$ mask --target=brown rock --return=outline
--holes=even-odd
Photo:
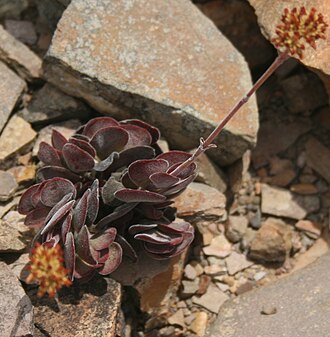
[[[205,335],[206,330],[208,321],[208,316],[206,312],[200,311],[195,313],[194,314],[195,318],[192,323],[189,327],[189,330],[195,333],[196,335],[200,337],[204,337]]]
[[[34,165],[30,165],[26,166],[16,166],[11,168],[6,172],[9,172],[15,177],[16,181],[18,184],[25,183],[29,182],[34,181],[36,172],[36,166]]]
[[[100,278],[81,287],[79,292],[74,287],[68,288],[63,290],[59,297],[52,300],[45,298],[39,299],[32,295],[34,305],[34,323],[42,331],[46,331],[51,337],[86,337],[114,337],[121,335],[121,313],[120,309],[121,301],[121,288],[120,284],[111,279]]]
[[[270,182],[273,185],[281,187],[285,187],[291,183],[295,178],[296,176],[296,172],[293,170],[286,170],[281,173],[274,175],[276,176],[271,177]]]
[[[2,337],[7,337],[32,336],[34,331],[33,318],[33,308],[30,300],[23,289],[19,281],[15,275],[5,263],[0,261],[0,329]]]
[[[304,183],[306,184],[295,184],[290,187],[290,190],[295,193],[300,194],[307,195],[314,194],[318,193],[318,190],[316,186],[312,184]]]
[[[248,260],[244,254],[239,254],[235,252],[233,252],[230,256],[225,259],[228,272],[229,275],[234,275],[238,272],[243,270],[253,265],[253,262]]]
[[[316,196],[310,196],[296,195],[287,190],[269,186],[269,185],[263,183],[262,192],[262,204],[261,202],[262,213],[272,214],[273,215],[286,217],[299,220],[304,218],[306,215],[319,209],[320,205],[320,199]]]
[[[18,154],[25,150],[29,146],[30,146],[36,136],[36,132],[31,128],[30,124],[26,122],[21,118],[14,115],[10,120],[0,136],[0,164],[5,160],[10,157],[14,155]]]
[[[306,144],[307,164],[312,168],[326,180],[330,184],[330,169],[329,171],[330,163],[330,150],[321,143],[315,138],[311,137]]]
[[[168,323],[172,325],[177,325],[183,327],[185,327],[184,318],[184,313],[182,309],[179,309],[172,315],[168,318]]]
[[[242,216],[229,216],[226,228],[226,237],[232,242],[237,242],[241,240],[245,233],[248,225],[248,221],[246,217]]]
[[[18,185],[13,175],[9,172],[4,171],[0,171],[0,202],[4,202],[10,199],[11,199],[15,192],[18,187]]]
[[[23,91],[26,86],[24,81],[22,80],[12,71],[3,63],[0,60],[0,71],[1,75],[0,90],[0,134],[8,119],[13,109],[21,95]]]
[[[5,27],[8,32],[18,40],[29,45],[32,45],[36,43],[37,39],[37,37],[35,29],[33,24],[31,21],[19,20],[6,20],[5,23]]]
[[[291,240],[292,232],[289,226],[284,223],[280,220],[270,218],[265,221],[262,226],[258,231],[254,239],[251,243],[250,252],[250,257],[256,260],[267,262],[284,262],[290,251],[292,246]]]
[[[92,106],[100,112],[107,113],[117,118],[132,116],[145,119],[159,127],[172,148],[190,149],[199,145],[199,138],[208,134],[238,99],[244,95],[251,86],[249,70],[243,58],[231,44],[205,16],[189,0],[177,0],[170,6],[162,0],[147,1],[143,0],[128,5],[121,1],[115,1],[103,0],[97,4],[91,0],[73,0],[62,16],[45,61],[45,70],[47,79],[73,96],[83,97]],[[254,97],[227,127],[228,132],[220,135],[215,142],[220,145],[218,150],[209,151],[209,155],[221,164],[229,164],[240,158],[243,153],[254,145],[258,126],[257,106]]]
[[[213,238],[210,245],[202,248],[205,255],[210,256],[214,256],[223,258],[227,256],[231,253],[231,244],[226,238],[224,235],[220,235]]]
[[[275,156],[275,157],[271,158],[270,163],[270,174],[272,175],[271,180],[271,184],[274,185],[278,186],[283,187],[287,186],[296,176],[296,174],[293,163],[290,160],[286,159],[281,159]]]
[[[27,240],[23,237],[21,232],[19,229],[15,228],[15,224],[11,225],[8,221],[0,220],[0,252],[2,253],[21,252],[27,247]],[[24,231],[28,230],[26,226]]]
[[[40,78],[41,74],[41,67],[42,63],[41,59],[22,43],[17,40],[10,34],[0,25],[0,59],[16,70],[17,73],[29,81]]]
[[[311,220],[299,220],[295,225],[295,227],[303,231],[304,231],[320,236],[322,231],[322,225],[318,223],[310,221]]]

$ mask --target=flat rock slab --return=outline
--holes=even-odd
[[[33,310],[31,302],[27,295],[25,293],[17,277],[5,263],[0,261],[0,327],[1,337],[12,337],[33,336]]]
[[[136,117],[149,121],[159,127],[173,149],[190,149],[196,147],[201,136],[207,136],[224,115],[251,86],[251,80],[248,67],[243,57],[219,31],[213,23],[207,18],[188,0],[178,0],[171,3],[161,0],[119,1],[101,0],[97,2],[90,0],[73,0],[62,16],[45,60],[45,77],[52,83],[71,95],[81,97],[100,112],[112,115],[117,118]],[[209,151],[209,155],[216,159],[219,164],[230,164],[255,144],[258,125],[258,115],[255,97],[242,109],[216,141],[219,146],[218,150]]]
[[[22,93],[26,85],[24,81],[19,77],[2,62],[0,60],[0,72],[1,76],[0,87],[0,133],[5,125],[11,113]]]
[[[330,253],[328,253],[309,266],[269,285],[249,292],[227,303],[222,306],[217,319],[211,327],[207,337],[303,337],[329,336],[330,324],[329,320],[330,310],[330,289],[329,285],[330,271]],[[267,315],[260,313],[267,308],[276,308],[276,314]]]
[[[59,297],[53,300],[45,298],[39,299],[32,295],[32,301],[34,305],[34,321],[37,328],[34,336],[69,337],[117,337],[116,331],[120,337],[120,331],[121,319],[120,321],[121,313],[120,309],[121,301],[121,288],[120,284],[110,279],[102,279],[100,278],[83,286],[79,289],[71,287],[63,290]]]

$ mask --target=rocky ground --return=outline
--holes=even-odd
[[[276,51],[261,33],[254,10],[260,11],[259,1],[196,1],[196,6],[187,0],[181,0],[170,6],[161,1],[151,1],[152,10],[163,15],[149,18],[150,7],[142,0],[135,7],[129,2],[115,2],[112,7],[104,0],[95,5],[93,1],[72,0],[56,29],[57,21],[70,1],[15,0],[1,2],[0,7],[0,178],[0,330],[7,336],[71,336],[208,337],[303,336],[326,336],[329,326],[320,325],[320,330],[301,330],[304,324],[317,325],[322,317],[311,313],[324,311],[330,294],[321,287],[312,288],[317,280],[325,284],[327,255],[315,265],[304,267],[328,252],[330,216],[330,133],[329,82],[325,46],[317,62],[308,54],[303,64],[291,58],[266,83],[220,137],[219,149],[199,158],[200,175],[176,201],[177,215],[195,225],[196,237],[188,252],[165,266],[143,265],[129,268],[130,275],[119,285],[123,271],[116,272],[111,279],[95,279],[94,283],[64,290],[56,300],[36,299],[36,288],[24,283],[29,246],[34,231],[23,225],[24,218],[16,210],[20,195],[34,182],[39,163],[36,155],[41,141],[49,141],[52,128],[56,128],[68,137],[85,121],[102,113],[123,119],[129,116],[142,118],[158,126],[164,137],[162,146],[192,150],[201,135],[208,133],[227,108],[251,86],[250,73],[255,80],[275,57]],[[309,319],[294,326],[297,336],[291,331],[289,322],[299,315],[289,305],[303,307],[308,294],[294,292],[304,284],[312,289],[307,308]],[[260,25],[269,36],[270,18],[259,15]],[[111,14],[117,25],[109,25],[107,21]],[[147,28],[150,32],[148,43],[143,38]],[[267,330],[266,318],[276,332]],[[292,301],[278,300],[294,295]]]

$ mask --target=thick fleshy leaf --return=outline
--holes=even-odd
[[[36,184],[27,189],[22,195],[18,205],[18,212],[21,214],[25,215],[32,211],[35,208],[32,202],[32,195],[37,191],[40,184]]]
[[[93,158],[96,156],[96,151],[91,144],[90,145],[87,141],[80,139],[75,138],[77,137],[72,137],[69,139],[69,143],[71,143],[79,147],[83,150],[90,154]]]
[[[61,239],[64,243],[66,241],[66,237],[69,232],[71,228],[72,218],[72,214],[69,213],[65,218],[61,226]]]
[[[127,131],[129,135],[129,138],[125,148],[126,149],[137,146],[149,146],[152,142],[152,138],[149,132],[145,129],[135,125],[125,124],[121,125],[121,127]]]
[[[68,232],[66,236],[66,238],[64,246],[64,259],[66,268],[68,269],[71,280],[73,280],[74,273],[75,267],[75,251],[74,238],[72,233],[70,232]]]
[[[31,227],[38,228],[44,225],[45,220],[50,210],[50,208],[44,207],[42,208],[37,208],[28,213],[24,221],[24,224]]]
[[[107,229],[102,233],[95,234],[91,236],[90,241],[90,245],[96,250],[102,250],[108,248],[114,241],[116,237],[117,232],[116,228],[112,227]]]
[[[74,183],[78,182],[81,179],[79,175],[75,174],[69,170],[63,167],[49,166],[45,166],[38,170],[37,175],[37,180],[39,181],[43,181],[58,177],[70,180]]]
[[[95,164],[94,169],[95,171],[100,172],[106,171],[119,157],[119,153],[117,152],[112,152],[107,158]]]
[[[121,182],[125,188],[138,189],[138,186],[132,182],[132,181],[129,176],[127,169],[125,173],[125,170],[124,173],[123,173],[121,178]]]
[[[76,173],[84,172],[92,170],[94,166],[94,158],[87,152],[83,150],[79,147],[71,143],[68,143],[64,145],[63,150],[63,156],[66,163],[69,169]]]
[[[141,190],[129,189],[123,189],[116,192],[115,193],[115,197],[121,201],[129,203],[142,202],[150,202],[154,203],[166,201],[166,197],[158,193]]]
[[[122,246],[123,254],[128,257],[134,262],[136,262],[138,258],[136,253],[131,244],[122,236],[118,234],[117,233],[116,241],[120,244],[121,248]]]
[[[158,227],[158,224],[137,224],[129,227],[129,231],[128,229],[129,234],[133,235],[144,232],[149,230],[154,229]]]
[[[75,239],[75,247],[76,253],[82,261],[94,267],[97,263],[94,259],[91,253],[90,244],[90,235],[88,230],[86,226],[83,226]]]
[[[192,163],[186,167],[175,174],[176,177],[178,177],[182,179],[184,179],[193,174],[196,172],[197,167],[196,163]],[[175,173],[171,173],[182,163],[178,163],[173,165],[168,169],[167,173],[169,173],[172,175],[174,175],[174,174]]]
[[[102,199],[104,203],[110,205],[113,201],[115,198],[114,193],[119,190],[124,188],[124,187],[121,182],[117,181],[115,178],[111,177],[110,177],[105,184],[102,189],[101,195],[102,193]]]
[[[161,255],[174,253],[176,250],[176,246],[166,245],[159,245],[147,242],[144,243],[144,248],[145,248],[147,252]]]
[[[31,201],[34,207],[41,207],[43,205],[41,201],[41,194],[42,190],[46,183],[46,181],[43,181],[43,182],[39,184],[38,189],[33,193],[31,197]]]
[[[73,211],[73,216],[72,223],[73,227],[76,232],[79,232],[84,225],[85,225],[87,216],[89,199],[90,197],[91,191],[89,188],[83,195],[78,202],[75,207]]]
[[[107,254],[108,255],[107,259],[102,267],[98,269],[98,273],[102,275],[107,275],[117,269],[120,264],[122,260],[122,250],[121,246],[117,243],[113,242],[109,247]]]
[[[82,134],[77,133],[75,134],[74,135],[70,137],[70,139],[74,138],[79,140],[83,140],[87,142],[91,141],[90,140],[89,137],[86,136]]]
[[[131,180],[138,186],[143,188],[147,186],[150,182],[149,176],[153,174],[161,172],[165,172],[168,168],[168,164],[165,160],[157,159],[152,159],[148,160],[138,160],[132,163],[128,168],[128,173]]]
[[[182,192],[196,177],[196,175],[192,175],[187,178],[181,181],[172,187],[170,188],[165,192],[163,192],[163,194],[169,197],[175,197],[173,196],[178,194],[176,193]]]
[[[72,182],[66,179],[60,178],[54,178],[44,182],[46,183],[43,186],[41,191],[40,198],[41,202],[46,206],[51,207],[55,206],[65,195],[72,193],[74,198],[76,194],[76,190]]]
[[[113,152],[117,152],[122,150],[128,141],[129,136],[127,132],[123,128],[117,127],[109,127],[100,129],[96,132],[91,140],[91,143],[96,150],[99,158],[103,160],[109,156]]]
[[[118,126],[120,124],[116,120],[110,117],[97,117],[99,118],[94,118],[92,119],[85,125],[83,133],[85,135],[91,139],[93,138],[94,134],[98,131],[103,128],[114,126]]]
[[[67,142],[67,140],[60,132],[55,129],[53,129],[52,132],[52,136],[51,141],[53,146],[56,150],[61,151],[63,147]]]
[[[163,211],[156,208],[155,206],[156,205],[143,203],[144,204],[140,204],[137,208],[137,211],[141,214],[146,218],[152,220],[159,220],[164,214],[164,212]]]
[[[155,230],[151,230],[151,231],[143,233],[139,233],[135,235],[134,236],[135,239],[144,241],[156,244],[167,244],[171,243],[171,237],[162,233],[159,231]]]
[[[87,226],[89,226],[93,224],[97,217],[99,209],[99,182],[97,178],[93,183],[90,189],[91,191],[88,201],[88,208],[86,220],[85,222]]]
[[[45,221],[47,223],[59,209],[72,199],[73,195],[73,193],[70,193],[66,195],[51,209],[51,210],[48,215]]]
[[[120,122],[120,124],[130,124],[135,125],[141,127],[145,129],[151,134],[152,138],[152,144],[156,143],[159,139],[160,137],[160,133],[159,129],[141,120],[135,119],[128,119]]]
[[[67,213],[71,210],[75,202],[74,200],[71,200],[60,208],[51,218],[45,225],[45,226],[42,231],[41,234],[42,235],[46,233],[52,229]]]
[[[161,189],[166,188],[166,189],[170,187],[179,182],[180,179],[167,173],[159,172],[157,173],[151,174],[149,178],[150,180],[156,188],[160,188]]]
[[[174,164],[183,162],[192,156],[188,153],[183,151],[168,151],[157,156],[157,159],[163,159],[169,162],[169,166],[170,168]]]
[[[62,165],[59,152],[54,148],[52,146],[45,142],[41,142],[39,146],[38,155],[39,160],[43,162],[44,164],[49,165],[56,166],[60,166]]]

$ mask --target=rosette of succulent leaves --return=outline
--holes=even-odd
[[[39,229],[34,240],[49,248],[60,244],[64,251],[65,266],[69,271],[71,279],[89,279],[96,273],[105,275],[115,271],[122,261],[123,254],[136,261],[142,248],[154,259],[167,259],[179,254],[192,242],[194,235],[193,227],[185,221],[175,222],[175,210],[171,205],[173,201],[196,177],[196,166],[193,162],[181,170],[174,171],[179,165],[192,156],[188,153],[180,151],[162,152],[157,144],[160,134],[158,129],[144,122],[134,119],[119,122],[109,117],[99,117],[91,120],[68,139],[54,129],[52,133],[51,145],[44,142],[40,144],[38,156],[43,165],[37,172],[37,183],[26,190],[21,198],[18,209],[20,213],[26,215],[25,224]]]

